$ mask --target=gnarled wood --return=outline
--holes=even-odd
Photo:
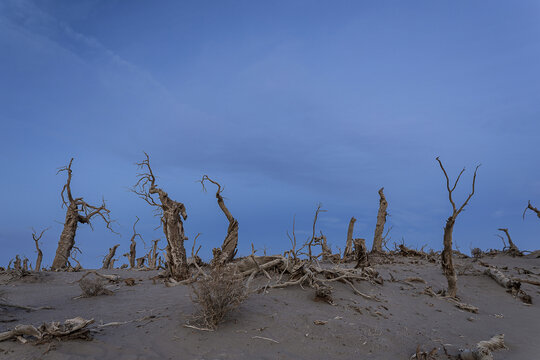
[[[506,349],[504,342],[504,334],[500,334],[492,337],[492,338],[486,341],[481,341],[476,345],[475,349],[469,350],[465,350],[459,355],[459,359],[464,360],[493,360],[493,356],[492,352],[497,350]]]
[[[175,280],[180,281],[189,278],[189,271],[184,243],[187,239],[184,233],[183,222],[188,218],[184,204],[171,199],[165,191],[157,187],[155,183],[155,177],[150,166],[148,154],[145,153],[146,159],[137,164],[140,169],[144,169],[143,173],[138,174],[138,180],[132,190],[135,193],[149,204],[160,209],[163,229],[167,242],[166,253],[167,251],[167,269],[171,277]],[[157,194],[160,202],[158,204],[152,196]]]
[[[525,214],[527,210],[530,210],[536,213],[537,217],[540,218],[540,210],[533,206],[529,200],[528,203],[528,204],[523,213],[523,219],[525,216]]]
[[[457,278],[454,267],[452,256],[453,252],[452,247],[452,236],[455,223],[457,217],[462,211],[474,194],[475,190],[475,182],[478,169],[480,165],[477,166],[474,172],[472,183],[472,191],[462,205],[458,208],[457,208],[452,196],[453,192],[457,185],[459,180],[465,169],[460,172],[452,188],[450,186],[450,181],[446,171],[438,156],[436,159],[439,163],[440,167],[444,174],[446,181],[446,185],[450,202],[452,206],[452,215],[447,220],[444,229],[443,243],[444,247],[441,256],[441,262],[443,271],[447,279],[448,285],[447,295],[450,297],[456,297],[457,293]]]
[[[510,255],[517,256],[522,256],[523,254],[519,249],[514,243],[511,238],[509,232],[507,228],[499,228],[498,230],[503,232],[505,233],[509,244],[509,248],[507,251]]]
[[[206,191],[204,184],[205,181],[208,181],[212,183],[217,186],[216,197],[219,206],[229,222],[227,233],[222,245],[220,255],[220,261],[224,263],[232,261],[237,252],[238,238],[238,221],[234,218],[229,210],[225,204],[224,200],[221,194],[223,190],[221,186],[218,182],[213,180],[206,175],[204,175],[200,181],[204,191]]]
[[[71,166],[73,161],[73,157],[67,166],[59,169],[57,173],[63,172],[67,172],[68,176],[66,183],[62,189],[61,194],[63,205],[67,207],[64,227],[59,240],[58,245],[51,269],[58,270],[66,268],[71,252],[75,243],[75,239],[77,228],[79,223],[84,224],[88,224],[92,226],[90,220],[95,216],[100,216],[105,223],[108,229],[114,232],[111,227],[110,210],[107,209],[104,199],[99,207],[91,205],[85,202],[82,197],[76,198],[72,197],[71,187],[72,171]],[[64,195],[65,192],[67,196],[67,201]]]
[[[384,188],[383,186],[378,192],[380,197],[379,206],[377,217],[376,227],[375,227],[373,244],[372,248],[372,252],[383,252],[382,246],[383,242],[383,238],[384,228],[386,222],[387,212],[388,203],[383,192]]]
[[[135,267],[136,259],[136,240],[135,242],[136,237],[139,237],[142,241],[142,236],[138,233],[137,232],[135,228],[137,223],[138,223],[139,219],[140,218],[136,217],[137,220],[134,222],[133,227],[133,234],[130,240],[130,250],[128,256],[129,260],[130,268],[134,268]]]

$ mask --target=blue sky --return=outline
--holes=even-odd
[[[467,167],[455,195],[457,202],[467,198],[475,165],[480,164],[475,195],[457,221],[453,238],[460,249],[501,247],[496,228],[508,227],[517,245],[524,249],[538,248],[540,221],[530,214],[524,221],[521,216],[528,199],[540,206],[540,171],[538,153],[540,131],[540,2],[476,1],[270,1],[7,1],[0,2],[0,149],[3,154],[0,184],[3,190],[0,224],[1,265],[18,253],[35,260],[31,228],[52,227],[43,237],[44,264],[50,266],[65,214],[58,196],[66,178],[55,171],[74,157],[72,191],[92,204],[106,198],[119,236],[106,231],[97,218],[93,230],[81,225],[76,239],[84,266],[97,266],[109,247],[120,242],[120,254],[127,251],[133,221],[140,216],[139,230],[147,242],[164,237],[150,208],[128,190],[136,182],[136,163],[148,152],[160,186],[187,206],[188,216],[185,227],[190,240],[199,232],[202,256],[207,258],[225,237],[227,223],[211,191],[204,193],[197,181],[204,173],[224,184],[227,204],[240,225],[240,253],[247,254],[253,242],[259,252],[280,253],[290,248],[286,234],[295,215],[298,239],[308,238],[316,205],[321,201],[325,210],[318,224],[335,251],[344,245],[349,217],[356,216],[355,237],[363,237],[371,244],[378,205],[377,189],[384,185],[389,205],[392,242],[403,239],[411,246],[441,247],[444,222],[451,210],[442,173],[434,157],[440,156],[452,178]]]

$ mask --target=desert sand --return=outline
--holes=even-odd
[[[161,279],[155,280],[158,271],[98,270],[104,274],[116,274],[122,279],[135,278],[136,286],[128,286],[123,282],[107,285],[114,295],[77,298],[82,292],[77,282],[85,272],[40,272],[12,280],[6,272],[1,276],[4,302],[38,308],[46,306],[53,308],[31,311],[10,307],[0,307],[0,332],[9,330],[18,324],[32,324],[37,326],[44,322],[59,321],[76,317],[95,320],[89,327],[92,340],[55,340],[39,345],[24,343],[14,339],[0,342],[0,359],[287,359],[410,359],[418,347],[427,352],[437,347],[437,359],[446,359],[443,346],[450,355],[457,356],[461,349],[474,348],[476,343],[504,333],[507,349],[494,352],[494,359],[534,359],[540,357],[540,287],[529,283],[522,283],[522,289],[532,297],[532,304],[527,304],[511,294],[483,272],[487,265],[496,266],[508,277],[540,281],[540,256],[537,252],[521,257],[513,257],[501,254],[477,259],[456,257],[460,301],[478,308],[477,314],[463,310],[441,297],[428,295],[425,290],[428,285],[435,291],[446,288],[446,281],[439,264],[420,257],[392,256],[388,263],[372,265],[384,281],[382,285],[365,281],[354,283],[358,290],[381,301],[371,300],[355,294],[347,284],[332,282],[334,304],[315,300],[314,289],[295,286],[271,289],[252,294],[213,332],[184,327],[198,307],[191,300],[192,293],[190,285],[166,287]],[[269,281],[265,276],[257,276],[250,288],[265,286]],[[340,264],[344,267],[351,267],[355,264]]]

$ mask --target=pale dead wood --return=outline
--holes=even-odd
[[[221,194],[223,190],[221,186],[217,181],[213,180],[204,174],[200,182],[204,191],[207,191],[203,182],[208,181],[217,186],[216,195],[215,195],[219,206],[229,222],[227,233],[222,245],[221,250],[220,257],[222,258],[218,260],[224,263],[232,261],[237,252],[238,238],[238,227],[239,227],[237,219],[234,218],[229,210],[225,204],[224,199]]]
[[[45,232],[49,229],[51,229],[48,227],[43,230],[37,235],[36,229],[32,228],[32,237],[35,243],[35,246],[38,253],[34,270],[35,272],[41,271],[41,265],[43,257],[43,254],[39,246],[39,242]]]
[[[164,233],[168,244],[166,248],[167,256],[167,269],[169,276],[173,278],[177,281],[186,280],[189,276],[189,270],[184,243],[187,239],[184,232],[183,222],[188,218],[184,204],[171,199],[165,191],[157,187],[155,181],[155,177],[151,168],[148,154],[145,153],[145,159],[136,165],[143,171],[137,175],[138,180],[131,190],[150,205],[157,208],[159,210]],[[152,196],[158,194],[159,204]]]
[[[444,233],[443,242],[444,248],[441,254],[441,263],[443,271],[447,279],[448,284],[448,288],[447,292],[450,297],[457,297],[457,278],[453,263],[452,254],[452,235],[455,222],[457,217],[462,211],[474,194],[477,171],[480,165],[477,166],[474,172],[472,183],[472,190],[466,199],[459,208],[456,205],[452,196],[461,176],[465,170],[465,168],[462,169],[455,181],[452,187],[451,187],[448,175],[439,157],[435,158],[439,162],[440,167],[444,174],[446,181],[446,186],[448,193],[449,200],[452,206],[452,215],[447,220],[444,229]]]
[[[386,222],[388,202],[387,201],[384,194],[384,186],[378,192],[380,197],[378,214],[377,215],[377,220],[374,235],[373,245],[372,248],[372,252],[383,252],[382,246],[383,244],[383,239],[384,227]]]
[[[87,320],[80,317],[77,317],[72,319],[68,319],[62,324],[59,322],[55,322],[45,323],[38,327],[31,325],[17,325],[14,329],[0,333],[0,341],[3,341],[21,336],[27,336],[32,338],[37,344],[53,340],[54,338],[65,339],[75,339],[80,338],[89,339],[90,337],[88,325],[93,323],[94,319]]]
[[[153,270],[157,268],[157,262],[158,254],[157,252],[158,246],[157,246],[160,239],[154,239],[156,240],[152,240],[152,244],[151,248],[147,254],[146,256],[148,265],[148,268]]]
[[[506,349],[504,342],[504,334],[500,334],[492,337],[492,338],[486,341],[481,341],[476,345],[475,349],[469,350],[465,350],[459,354],[461,360],[493,360],[493,356],[492,352],[498,350]]]
[[[252,339],[260,339],[276,343],[280,344],[279,343],[279,342],[273,339],[265,337],[259,336],[253,336]]]
[[[72,157],[68,165],[59,169],[57,173],[66,172],[68,176],[67,180],[62,189],[61,195],[63,206],[66,206],[66,215],[63,230],[59,240],[58,245],[51,269],[56,270],[65,269],[70,257],[71,251],[75,244],[75,237],[77,229],[79,223],[84,224],[89,224],[92,229],[91,219],[95,216],[100,217],[105,223],[107,228],[114,233],[115,233],[111,226],[112,222],[110,215],[110,211],[106,206],[104,198],[100,206],[94,206],[85,202],[82,197],[74,198],[71,191],[71,187],[72,171],[71,167],[74,159]]]
[[[517,279],[513,279],[506,276],[501,271],[494,267],[488,267],[483,273],[487,275],[496,281],[498,284],[507,289],[507,291],[516,297],[520,297],[521,301],[527,304],[532,304],[532,297],[521,289],[521,282]]]

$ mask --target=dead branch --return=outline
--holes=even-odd
[[[382,246],[383,240],[384,227],[386,222],[387,213],[386,208],[387,210],[388,203],[385,197],[384,192],[384,186],[378,192],[380,197],[378,214],[377,215],[377,220],[374,235],[373,245],[372,248],[372,252],[383,252]]]
[[[477,171],[480,165],[477,166],[474,172],[472,183],[472,190],[467,198],[459,208],[457,208],[452,196],[461,176],[465,170],[465,168],[462,169],[452,187],[450,187],[450,181],[447,173],[439,157],[436,158],[445,177],[449,200],[452,206],[452,215],[447,220],[445,225],[443,242],[444,248],[441,254],[441,263],[443,271],[447,279],[448,285],[448,295],[451,297],[457,297],[457,278],[453,263],[452,254],[452,238],[453,228],[457,217],[462,211],[474,194]]]
[[[229,210],[225,204],[224,199],[221,194],[223,190],[221,186],[217,181],[213,180],[204,174],[200,182],[204,191],[207,191],[203,182],[208,181],[217,186],[216,195],[215,195],[219,206],[229,222],[227,233],[222,245],[221,250],[221,257],[218,261],[225,263],[232,261],[237,252],[238,238],[238,221],[234,218]]]
[[[130,268],[134,268],[135,267],[136,255],[136,243],[135,239],[138,237],[144,242],[141,235],[137,232],[135,227],[139,220],[138,216],[135,218],[138,219],[134,222],[133,227],[133,234],[130,240],[130,245],[129,258]]]
[[[527,210],[530,210],[536,213],[537,217],[540,218],[540,210],[535,207],[531,205],[530,201],[529,199],[528,204],[523,213],[523,218],[525,218],[525,214]]]
[[[511,293],[513,296],[518,297],[525,303],[532,304],[532,299],[530,295],[526,294],[521,288],[521,282],[517,279],[512,279],[503,274],[501,271],[494,267],[489,267],[483,272],[497,282],[498,284],[507,289],[507,292]]]

